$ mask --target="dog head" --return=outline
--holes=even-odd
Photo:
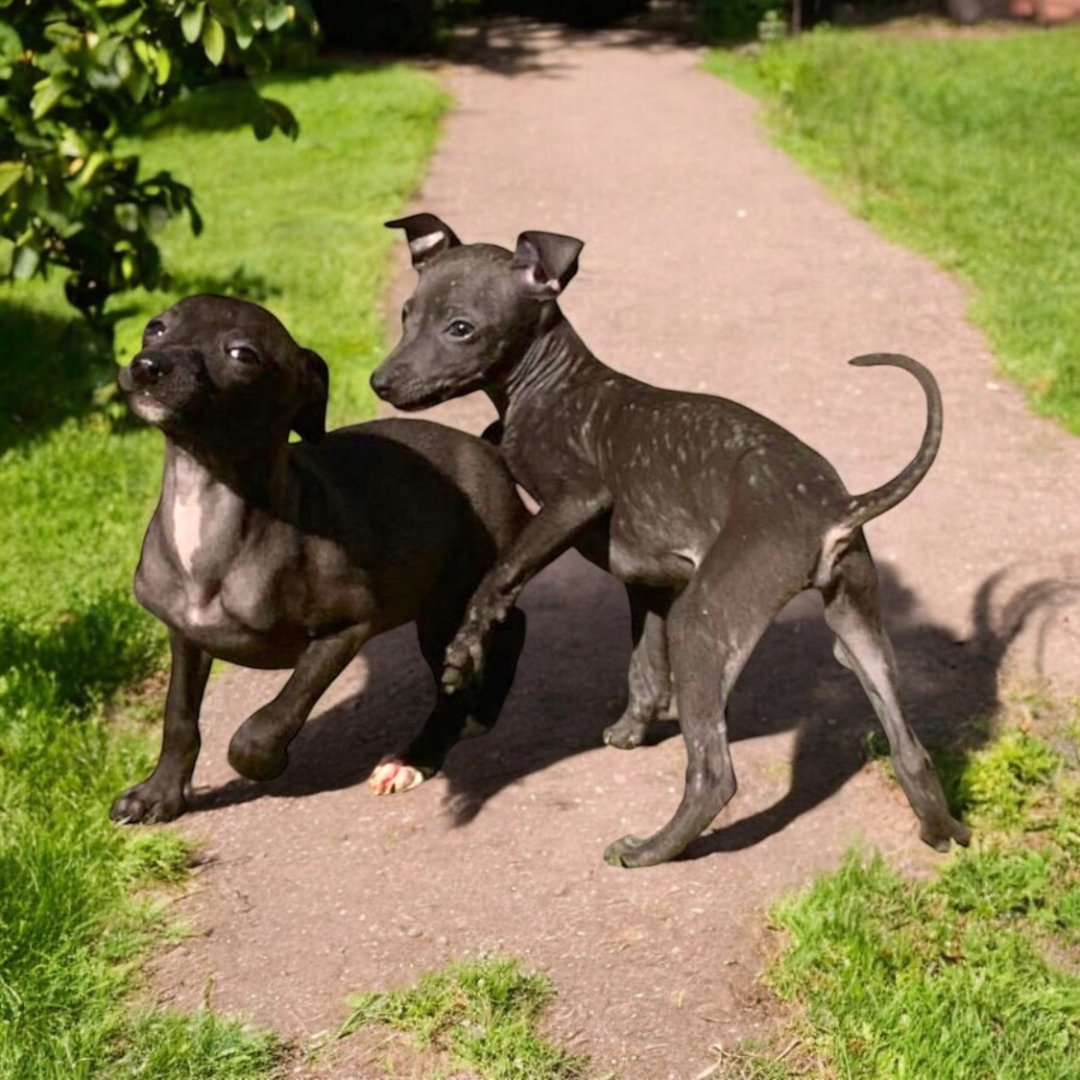
[[[188,297],[149,321],[144,332],[142,349],[118,374],[118,383],[134,413],[176,439],[219,446],[245,443],[259,445],[286,440],[290,429],[309,442],[324,436],[329,377],[326,365],[317,354],[296,344],[280,322],[261,306],[242,300],[210,295]]]
[[[571,237],[545,232],[522,232],[514,252],[490,244],[462,244],[451,228],[432,214],[421,214],[387,223],[389,227],[405,229],[412,261],[419,277],[416,289],[404,306],[402,340],[373,373],[370,383],[377,394],[397,407],[408,410],[421,409],[484,387],[504,376],[522,356],[557,308],[557,299],[577,271],[582,242]]]

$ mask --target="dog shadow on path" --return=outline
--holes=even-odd
[[[602,747],[602,730],[622,713],[629,651],[629,619],[625,595],[620,584],[571,553],[541,575],[524,594],[530,629],[514,688],[495,732],[454,748],[442,773],[449,785],[447,807],[454,826],[467,826],[501,790],[564,760]],[[728,705],[731,742],[794,731],[789,791],[773,806],[701,836],[687,851],[687,857],[750,848],[830,797],[866,763],[868,738],[885,745],[871,706],[855,677],[832,658],[832,638],[822,618],[817,594],[804,594],[788,607],[765,635],[742,674]],[[918,618],[916,596],[890,567],[880,567],[884,619],[897,654],[907,715],[925,745],[969,751],[986,738],[987,724],[976,722],[997,710],[999,670],[1010,645],[1026,626],[1051,618],[1062,597],[1076,586],[1043,580],[1006,594],[1004,572],[988,577],[973,599],[972,637],[958,641],[949,629]],[[291,745],[289,769],[275,781],[261,785],[238,779],[195,796],[191,810],[208,810],[261,797],[299,797],[363,784],[384,754],[404,744],[422,722],[434,698],[430,674],[420,658],[412,627],[405,627],[370,642],[363,652],[369,673],[364,689],[313,718]],[[630,752],[604,749],[608,755],[649,755],[649,747],[679,734],[675,720],[656,723],[646,746]]]

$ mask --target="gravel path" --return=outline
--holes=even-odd
[[[431,692],[410,629],[376,640],[331,691],[295,745],[287,775],[261,788],[236,780],[224,760],[233,727],[274,692],[282,676],[235,670],[214,681],[206,708],[198,810],[181,827],[204,842],[209,858],[180,912],[199,932],[156,962],[160,997],[188,1007],[204,1000],[302,1038],[341,1022],[349,992],[403,985],[456,957],[508,952],[555,981],[552,1034],[593,1057],[592,1076],[642,1080],[695,1077],[716,1059],[711,1047],[768,1031],[774,1010],[756,978],[773,943],[761,912],[781,892],[807,883],[861,838],[915,873],[937,864],[917,840],[913,816],[861,754],[871,710],[853,678],[834,662],[812,598],[791,604],[748,666],[731,706],[739,794],[687,860],[645,871],[614,870],[600,861],[604,844],[628,831],[651,831],[668,819],[680,794],[685,755],[671,723],[653,745],[628,754],[600,746],[600,730],[619,714],[628,652],[626,603],[619,585],[571,553],[525,591],[531,631],[514,692],[497,732],[454,752],[445,774],[404,796],[376,800],[363,782],[375,761],[421,722]],[[946,403],[945,444],[932,474],[906,503],[869,526],[912,720],[930,741],[961,719],[994,706],[1002,679],[1051,678],[1061,689],[1080,689],[1077,601],[1067,582],[1080,582],[1080,442],[1027,412],[1017,391],[998,377],[985,340],[965,319],[964,289],[922,259],[890,245],[849,215],[768,142],[749,99],[698,69],[699,53],[626,32],[574,37],[527,27],[492,43],[491,64],[450,68],[445,74],[459,103],[417,206],[439,214],[464,238],[511,245],[525,228],[567,232],[586,240],[581,269],[562,305],[587,343],[611,365],[662,385],[721,393],[767,413],[826,454],[856,492],[875,487],[906,464],[920,439],[925,411],[916,383],[900,371],[850,369],[844,361],[864,351],[903,351],[923,360],[938,374]],[[363,1036],[345,1043],[336,1064],[304,1075],[375,1078],[387,1048]],[[493,414],[479,397],[435,410],[432,415],[478,432]],[[413,282],[404,257],[395,308]]]

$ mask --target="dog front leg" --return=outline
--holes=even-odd
[[[114,802],[110,812],[111,819],[121,823],[153,823],[173,820],[186,810],[185,792],[192,776],[201,745],[198,723],[200,709],[213,658],[170,627],[171,670],[165,708],[161,752],[156,766],[150,777],[122,793]]]
[[[447,649],[442,685],[449,694],[458,690],[482,666],[485,644],[495,624],[504,621],[526,584],[542,569],[571,547],[581,532],[600,518],[611,506],[610,494],[604,491],[589,495],[563,495],[546,503],[538,514],[531,519],[508,551],[482,581],[469,604],[465,620]]]
[[[287,747],[302,727],[318,700],[373,634],[367,624],[352,627],[342,633],[314,640],[302,654],[291,677],[274,700],[248,717],[233,735],[228,752],[229,763],[241,775],[251,780],[268,781],[282,774],[288,763]]]

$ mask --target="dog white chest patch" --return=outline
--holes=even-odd
[[[214,538],[214,533],[227,532],[233,521],[231,501],[227,489],[215,481],[196,463],[186,458],[180,458],[173,474],[172,497],[169,513],[173,545],[182,570],[190,577],[196,577],[196,561],[200,553]]]
[[[195,491],[180,491],[177,495],[172,507],[173,529],[173,537],[178,558],[184,571],[189,574],[193,572],[194,560],[200,546],[203,521],[203,505]]]

